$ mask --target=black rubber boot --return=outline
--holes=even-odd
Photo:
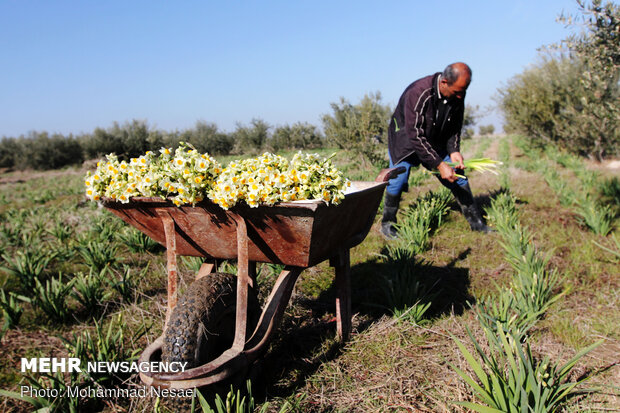
[[[492,228],[488,227],[477,204],[476,203],[468,183],[461,186],[458,185],[451,190],[464,216],[468,222],[472,230],[485,233],[495,232]]]
[[[464,209],[463,213],[464,215],[470,225],[470,227],[473,231],[477,231],[485,233],[491,233],[496,231],[486,225],[486,223],[478,206],[475,203]]]
[[[400,199],[400,195],[392,195],[386,192],[384,199],[384,206],[383,215],[381,223],[381,233],[386,239],[391,240],[398,238],[397,230],[394,225],[396,222],[396,218],[399,206]]]

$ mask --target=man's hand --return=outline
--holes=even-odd
[[[457,169],[465,169],[464,160],[463,155],[459,152],[454,152],[450,154],[450,157],[452,162],[458,164],[454,167]]]
[[[437,168],[440,174],[441,178],[446,180],[450,182],[455,182],[458,178],[455,173],[455,172],[452,167],[450,167],[447,163],[442,161],[438,166]]]

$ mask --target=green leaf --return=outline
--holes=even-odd
[[[24,401],[30,404],[37,409],[37,412],[48,412],[51,406],[50,402],[46,399],[42,398],[34,398],[26,396],[23,396],[19,393],[10,391],[2,390],[0,388],[0,395],[18,400]]]
[[[475,411],[482,413],[505,413],[505,411],[482,405],[477,404],[470,402],[456,402],[454,403],[468,408]]]
[[[461,352],[470,366],[474,371],[476,375],[483,384],[488,392],[490,389],[490,384],[488,380],[488,377],[481,365],[457,338],[451,335],[451,336],[459,348]]]
[[[563,378],[567,375],[577,362],[581,358],[588,353],[603,343],[603,340],[601,340],[587,347],[579,352],[571,359],[569,361],[559,368],[560,371],[557,378]],[[584,379],[579,382],[586,380]]]
[[[505,412],[508,406],[506,402],[505,383],[500,384],[499,379],[497,374],[492,374],[491,379],[493,384],[493,388],[494,402],[493,404],[500,408]]]
[[[208,403],[207,401],[201,393],[200,391],[196,390],[196,393],[198,397],[199,403],[203,412],[206,413],[215,413],[211,408]]]
[[[484,401],[489,404],[495,404],[490,396],[490,392],[482,388],[479,384],[463,371],[450,363],[448,364],[470,385],[479,396]]]

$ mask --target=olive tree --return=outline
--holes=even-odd
[[[584,30],[570,36],[562,42],[562,47],[574,57],[581,71],[578,90],[579,102],[566,108],[575,128],[574,133],[581,138],[580,149],[584,144],[590,146],[589,150],[581,151],[602,160],[604,155],[617,155],[620,150],[620,5],[610,1],[595,0],[590,3],[577,0],[580,14],[573,16],[560,15],[559,21],[570,26],[581,26]]]
[[[480,110],[478,105],[473,106],[465,104],[464,113],[462,129],[461,135],[462,139],[469,139],[473,137],[474,133],[474,126],[480,116]]]
[[[237,122],[236,128],[232,135],[234,139],[235,145],[234,151],[237,153],[242,153],[255,152],[263,148],[269,137],[269,131],[272,127],[270,125],[261,119],[255,119],[257,118],[251,120],[251,125],[247,126]]]
[[[17,139],[12,137],[2,137],[0,140],[0,168],[11,168],[16,166],[16,160],[21,150],[21,148]]]
[[[488,125],[482,125],[479,127],[479,131],[480,135],[491,135],[494,133],[495,129],[494,125],[490,124]]]
[[[197,121],[194,128],[185,130],[180,136],[180,140],[191,144],[200,152],[206,152],[211,154],[224,155],[229,154],[232,150],[234,145],[234,141],[233,137],[218,130],[218,126],[214,123],[202,121]]]
[[[362,163],[381,164],[386,163],[386,146],[387,138],[387,129],[391,112],[390,106],[381,104],[381,96],[379,92],[364,95],[358,104],[352,104],[341,96],[339,103],[331,103],[333,114],[323,115],[322,119],[325,135],[328,141],[340,148],[350,150],[358,154]]]
[[[320,132],[317,127],[308,123],[297,122],[292,125],[286,125],[277,127],[268,141],[269,145],[275,152],[283,149],[308,149],[317,148],[323,146],[324,141]]]
[[[123,159],[127,159],[139,156],[161,141],[160,132],[150,127],[146,121],[133,119],[131,122],[126,122],[122,125],[115,121],[112,126],[106,129],[97,127],[92,134],[87,134],[80,137],[80,143],[86,157],[90,159],[100,157],[109,153],[115,153]]]
[[[581,16],[560,16],[560,21],[570,25],[581,24],[584,29],[581,33],[569,37],[559,45],[555,45],[545,54],[541,55],[540,61],[514,77],[499,91],[499,104],[504,113],[507,132],[525,132],[536,144],[543,145],[552,142],[559,144],[568,150],[581,155],[600,159],[620,153],[620,26],[620,7],[610,2],[603,4],[597,0],[589,4],[578,0]]]

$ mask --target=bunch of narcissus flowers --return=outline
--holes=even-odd
[[[227,209],[242,201],[251,207],[262,205],[273,205],[277,202],[312,199],[319,199],[331,204],[338,204],[344,197],[344,191],[351,184],[331,163],[330,159],[323,158],[316,154],[297,153],[291,161],[278,155],[267,153],[255,158],[231,162],[224,170],[219,163],[207,154],[200,154],[190,145],[182,143],[174,153],[168,148],[161,148],[159,157],[150,151],[138,158],[131,159],[129,163],[120,160],[113,154],[107,155],[107,162],[99,162],[94,173],[88,172],[85,181],[87,198],[97,201],[104,196],[127,204],[131,197],[140,196],[170,198],[176,205],[195,204],[207,198]]]
[[[214,179],[221,171],[221,165],[207,154],[201,154],[189,145],[181,144],[174,153],[168,148],[161,148],[159,156],[150,151],[137,158],[132,158],[129,162],[121,161],[113,154],[106,155],[107,162],[99,161],[95,173],[87,172],[85,181],[87,198],[97,201],[102,197],[107,197],[125,203],[129,202],[129,198],[138,196],[170,198],[177,205],[200,202],[211,188]]]
[[[323,158],[316,154],[303,154],[299,151],[290,162],[281,156],[267,153],[255,158],[231,162],[218,177],[213,189],[209,194],[210,199],[226,209],[242,201],[252,207],[260,205],[273,205],[278,202],[313,199],[319,199],[331,204],[338,204],[344,197],[345,190],[351,183],[344,178],[342,173],[332,165],[329,159]]]

